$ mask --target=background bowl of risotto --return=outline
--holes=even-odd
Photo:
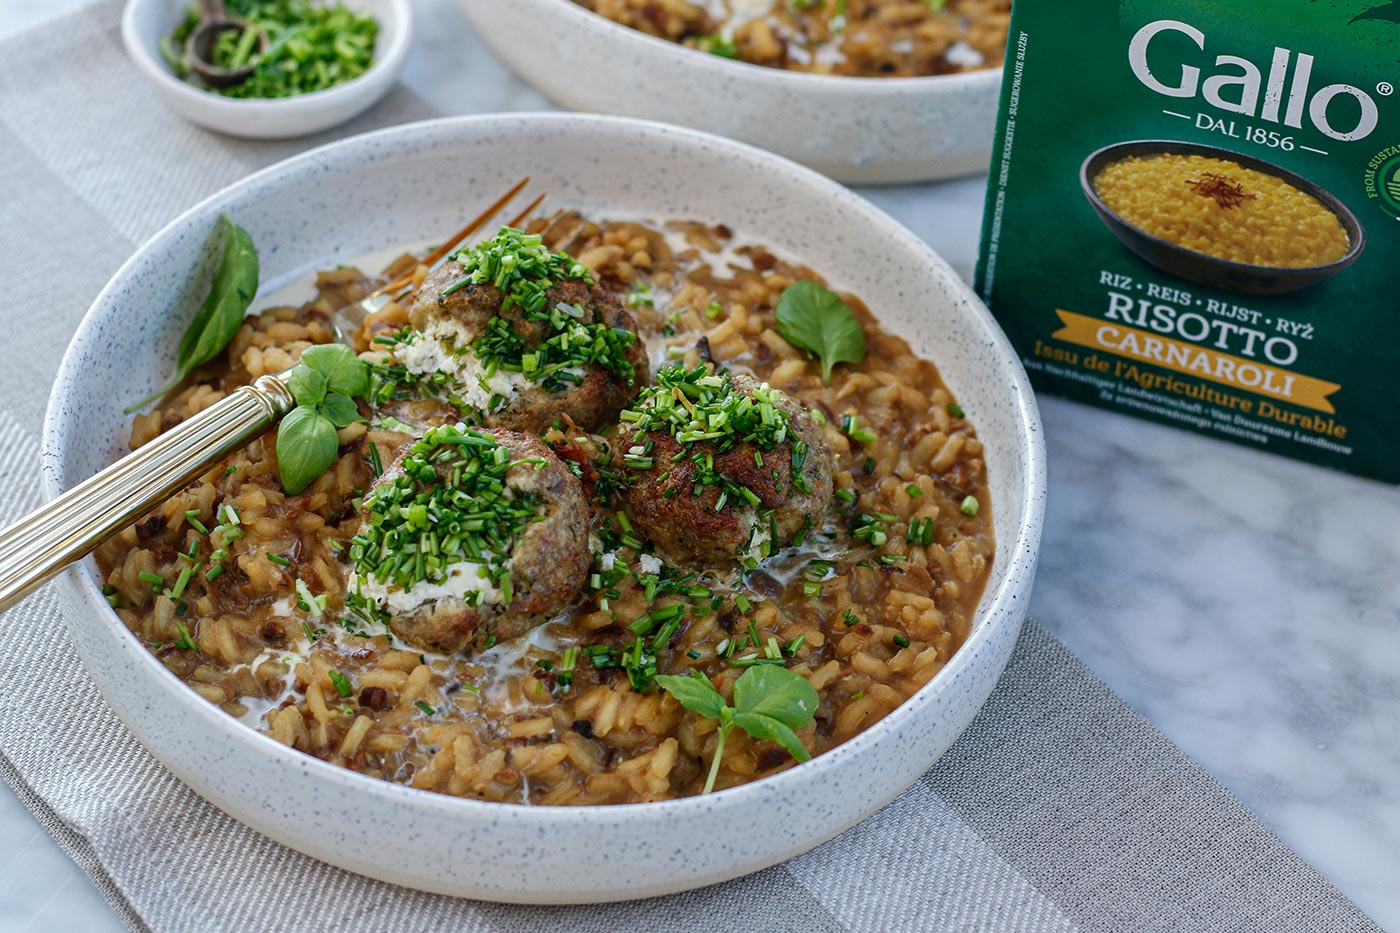
[[[1007,3],[996,4],[998,24],[987,28],[981,52],[962,39],[955,40],[950,73],[907,77],[839,76],[755,65],[654,36],[596,13],[572,0],[458,0],[479,35],[511,69],[557,103],[574,110],[652,119],[716,133],[777,152],[849,184],[888,184],[951,178],[987,171],[1000,86]],[[883,66],[897,75],[916,40],[902,38],[871,54],[873,75]],[[697,11],[722,4],[650,4],[657,11],[637,13],[666,28],[677,7]],[[627,19],[630,0],[615,0],[598,8]],[[926,3],[903,3],[904,15],[935,16]],[[668,31],[681,35],[688,27],[683,21]]]
[[[1311,287],[1334,276],[1357,260],[1366,245],[1365,231],[1352,211],[1331,193],[1302,176],[1267,161],[1214,146],[1165,140],[1138,140],[1106,146],[1089,155],[1081,165],[1081,185],[1088,201],[1114,235],[1134,253],[1165,271],[1200,284],[1246,294],[1280,294]]]
[[[650,896],[715,883],[776,863],[832,837],[895,797],[947,749],[983,705],[1011,652],[1025,615],[1037,557],[1045,487],[1044,452],[1035,402],[1020,363],[988,312],[943,260],[904,228],[841,186],[778,157],[706,134],[615,118],[528,114],[445,119],[393,128],[325,146],[260,172],[192,208],[140,248],[99,295],[74,337],[54,387],[45,428],[43,471],[48,496],[70,488],[125,451],[130,423],[120,408],[156,388],[171,369],[184,319],[172,310],[199,302],[211,265],[209,232],[224,213],[248,230],[263,256],[261,295],[322,269],[434,241],[463,223],[463,205],[486,203],[525,173],[550,194],[551,204],[605,217],[706,220],[822,271],[832,286],[857,292],[883,324],[936,365],[981,437],[998,541],[983,596],[963,645],[925,685],[874,725],[802,765],[709,795],[613,806],[528,806],[459,798],[369,777],[289,747],[239,721],[194,691],[140,641],[108,604],[95,560],[73,567],[61,580],[60,593],[74,645],[113,709],[154,756],[201,795],[274,840],[345,869],[425,890],[500,901],[566,903]]]

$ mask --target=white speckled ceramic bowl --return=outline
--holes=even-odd
[[[969,639],[942,672],[892,714],[847,744],[766,780],[702,797],[618,807],[536,808],[452,798],[375,780],[293,751],[231,718],[184,686],[133,638],[103,599],[92,560],[66,572],[59,588],[74,644],[109,703],[144,745],[192,788],[248,825],[298,850],[357,873],[432,891],[501,901],[567,903],[657,895],[729,879],[780,861],[841,832],[897,795],[946,750],[985,701],[1009,656],[1023,620],[1036,563],[1045,488],[1044,451],[1036,406],[1020,363],[989,313],[944,261],[898,223],[839,185],[770,154],[697,132],[619,119],[553,114],[457,118],[403,126],[345,140],[277,164],[195,206],[141,247],[99,295],[72,341],[53,391],[45,427],[43,473],[48,496],[71,487],[122,453],[129,426],[121,406],[150,392],[172,370],[179,334],[202,295],[212,263],[205,246],[219,213],[227,212],[250,232],[261,253],[265,292],[330,264],[433,238],[457,228],[472,204],[484,204],[527,172],[555,206],[575,206],[593,215],[718,220],[824,272],[837,287],[854,290],[919,352],[935,359],[984,441],[999,543],[991,578]]]
[[[379,101],[397,81],[412,41],[413,13],[411,0],[344,0],[351,9],[372,13],[381,24],[371,68],[357,78],[322,91],[286,98],[263,100],[233,99],[205,91],[177,78],[159,54],[159,39],[171,34],[195,0],[128,0],[122,16],[122,39],[129,58],[167,104],[184,118],[207,128],[234,136],[263,139],[291,138],[316,133],[349,120]]]
[[[565,0],[457,0],[478,33],[517,75],[563,106],[579,111],[615,114],[679,124],[741,140],[794,159],[848,184],[887,184],[943,179],[987,171],[992,146],[1002,70],[998,69],[931,77],[889,79],[822,76],[761,67],[701,52],[630,29]]]

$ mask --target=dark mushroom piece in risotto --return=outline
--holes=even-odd
[[[398,347],[395,355],[411,372],[451,378],[459,398],[478,412],[481,424],[539,434],[563,416],[588,431],[601,426],[622,409],[648,380],[647,357],[634,320],[613,294],[599,287],[587,268],[563,254],[552,253],[535,237],[507,227],[491,241],[463,252],[427,277],[416,294],[409,317],[414,329]]]
[[[670,366],[659,371],[656,384],[644,390],[636,407],[623,412],[615,444],[628,471],[628,484],[621,495],[634,526],[670,561],[682,563],[738,560],[751,567],[778,552],[821,519],[832,497],[834,465],[831,450],[817,424],[802,406],[765,383],[700,366],[692,370]]]
[[[500,639],[517,638],[578,600],[591,560],[588,537],[588,512],[578,480],[548,447],[535,438],[512,432],[485,433],[456,424],[429,429],[421,439],[406,447],[389,470],[375,482],[364,501],[364,526],[349,548],[358,573],[350,594],[386,614],[392,631],[413,647],[447,654],[488,647]]]

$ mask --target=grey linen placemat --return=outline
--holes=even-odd
[[[188,790],[144,751],[110,712],[71,651],[54,595],[45,589],[5,617],[0,642],[0,776],[96,884],[132,930],[566,930],[1047,931],[1236,931],[1329,933],[1380,929],[1275,837],[1228,792],[1138,716],[1038,625],[1031,621],[992,700],[955,747],[902,797],[870,819],[811,853],[744,879],[673,897],[596,907],[536,908],[477,903],[421,894],[347,874],[290,851],[244,828]],[[0,524],[38,505],[38,437],[47,391],[69,337],[96,292],[136,245],[186,206],[253,170],[322,140],[269,144],[231,140],[197,130],[168,113],[124,60],[117,32],[119,3],[109,0],[0,41],[0,277],[8,285],[10,330],[24,341],[0,369]],[[337,136],[439,114],[403,87]]]

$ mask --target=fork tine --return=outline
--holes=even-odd
[[[546,240],[547,240],[559,222],[565,216],[565,212],[562,208],[555,211],[544,219],[544,224],[537,233]]]
[[[584,221],[580,220],[569,233],[554,249],[555,252],[567,252],[575,244],[579,237],[585,226]]]
[[[508,222],[508,226],[518,228],[520,228],[531,214],[535,211],[546,198],[548,194],[540,194],[514,218]]]
[[[464,240],[479,229],[500,212],[528,183],[530,179],[527,175],[482,213],[424,260],[423,264],[430,266],[449,254]],[[396,293],[413,279],[410,273],[372,292],[370,298]],[[533,209],[543,197],[542,195],[527,211]]]

